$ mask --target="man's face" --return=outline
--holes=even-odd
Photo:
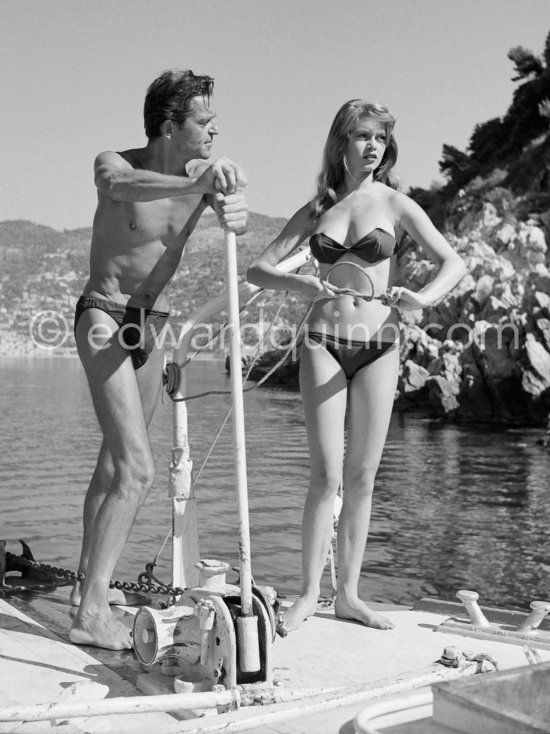
[[[219,133],[215,120],[215,113],[211,108],[207,107],[205,97],[197,96],[191,100],[188,114],[182,126],[177,129],[177,138],[178,146],[187,159],[209,159],[214,136]]]

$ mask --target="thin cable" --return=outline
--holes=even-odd
[[[243,393],[248,392],[262,385],[286,360],[288,356],[295,347],[301,334],[304,325],[313,307],[312,302],[299,324],[295,337],[285,351],[281,359],[255,384],[243,389]],[[203,471],[232,412],[232,406],[230,406],[206,454],[191,483],[192,489],[197,484]],[[247,380],[260,355],[260,351],[268,336],[290,292],[286,291],[283,296],[266,332],[256,351],[250,366],[244,379]],[[183,398],[171,398],[173,402],[182,402],[210,395],[224,395],[232,393],[226,390],[208,391]],[[181,369],[189,363],[201,350],[196,350],[194,354],[182,365],[178,365],[179,378],[169,372],[167,378],[172,385],[177,384],[178,390],[181,383]],[[262,293],[264,289],[260,289],[240,308],[240,313]],[[170,528],[154,560],[155,563],[172,533],[172,528]],[[216,337],[227,324],[226,322],[218,331]]]
[[[295,347],[303,329],[303,326],[313,307],[312,303],[299,325],[296,335],[279,360],[260,380],[253,385],[243,389],[243,392],[248,392],[255,389],[263,384],[286,360]],[[231,394],[231,390],[211,390],[179,398],[171,398],[175,402],[185,402],[207,396],[212,395],[226,395]],[[277,312],[264,338],[260,344],[249,368],[244,378],[247,381],[259,357],[259,352],[267,337],[278,312]],[[287,291],[285,298],[288,294]]]

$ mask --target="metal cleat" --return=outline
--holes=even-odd
[[[485,640],[492,640],[511,645],[520,645],[527,651],[526,645],[545,650],[550,650],[550,626],[545,619],[550,611],[550,602],[536,601],[531,602],[531,611],[529,615],[510,610],[491,609],[492,623],[488,621],[477,602],[479,596],[475,591],[461,590],[456,594],[467,610],[469,617],[467,621],[463,618],[456,616],[449,617],[436,628],[437,631]],[[493,665],[494,661],[485,658],[481,663]],[[457,603],[448,603],[456,607]],[[530,652],[526,652],[529,661]]]
[[[550,611],[550,603],[541,601],[532,601],[530,605],[532,611],[529,615],[517,628],[517,632],[524,634],[534,633],[539,627],[543,620]]]
[[[477,592],[466,590],[459,590],[456,595],[464,605],[469,616],[473,629],[483,629],[491,626],[490,622],[487,619],[480,608],[477,602],[479,595]]]

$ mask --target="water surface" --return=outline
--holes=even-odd
[[[410,603],[424,595],[453,599],[457,588],[477,589],[484,604],[526,609],[532,599],[549,599],[550,554],[548,485],[550,452],[536,444],[541,431],[453,425],[409,415],[394,414],[375,490],[371,528],[361,579],[361,593],[372,600]],[[46,359],[2,358],[0,365],[0,436],[1,538],[8,540],[8,550],[19,553],[17,539],[26,539],[38,559],[73,569],[78,563],[82,504],[101,440],[83,372],[77,359]],[[299,591],[301,513],[310,469],[299,394],[264,386],[245,395],[253,572],[257,582],[272,585],[285,594]],[[237,563],[238,552],[236,508],[232,466],[231,430],[229,421],[197,484],[201,556]],[[150,432],[158,475],[116,569],[116,577],[133,580],[157,552],[170,527],[171,505],[167,493],[171,440],[172,403],[167,397],[156,413]],[[213,396],[188,403],[191,451],[196,470],[200,466],[231,402],[227,396]],[[188,369],[189,392],[231,388],[220,361],[194,361]],[[160,578],[170,581],[169,546],[165,548],[157,570]],[[324,593],[331,593],[328,569],[324,581]]]

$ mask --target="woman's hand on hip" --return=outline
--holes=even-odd
[[[387,289],[381,296],[381,301],[385,305],[397,308],[403,311],[408,311],[422,309],[430,304],[424,294],[412,291],[407,288],[394,286]]]

